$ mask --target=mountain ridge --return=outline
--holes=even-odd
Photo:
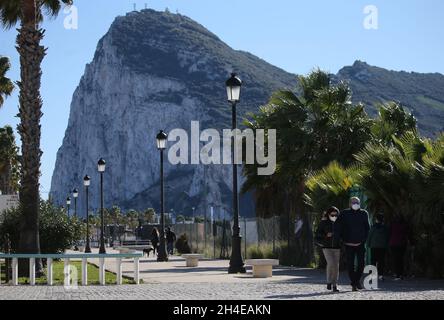
[[[105,175],[106,196],[105,205],[119,204],[124,210],[152,208],[158,209],[159,187],[159,161],[154,138],[159,129],[185,128],[187,132],[191,121],[199,120],[202,128],[229,128],[231,124],[231,111],[226,99],[225,80],[233,70],[238,72],[244,82],[241,101],[238,107],[239,121],[247,112],[253,112],[266,103],[273,92],[283,88],[296,89],[297,75],[285,71],[248,52],[232,49],[218,37],[188,17],[147,9],[116,18],[107,33],[100,39],[92,62],[88,64],[73,97],[68,125],[62,145],[59,149],[51,184],[51,197],[56,204],[63,205],[67,196],[74,187],[80,188],[84,174],[89,174],[93,180],[91,187],[91,208],[97,209],[99,202],[96,162],[102,156],[108,163]],[[437,82],[430,90],[415,79],[402,88],[407,76],[356,61],[352,66],[345,66],[332,79],[350,81],[354,101],[363,101],[369,114],[376,114],[375,103],[391,100],[399,100],[404,103],[414,98],[413,110],[418,116],[421,130],[430,136],[442,125],[444,114],[439,107],[444,98],[444,92],[436,89],[438,85],[444,87],[444,77],[418,76],[424,83]],[[194,206],[197,212],[208,212],[209,206],[214,206],[217,214],[223,212],[226,203],[231,203],[231,166],[172,166],[167,163],[165,167],[166,191],[168,195],[167,208],[177,213],[189,214]],[[241,214],[248,216],[254,215],[254,202],[251,194],[241,197]],[[79,204],[79,212],[83,213],[86,209],[82,200]],[[387,87],[402,93],[398,95],[388,91]],[[422,107],[421,101],[430,106],[431,111]],[[433,119],[432,125],[426,123]]]

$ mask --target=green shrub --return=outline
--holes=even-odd
[[[75,218],[68,218],[64,210],[53,205],[48,201],[41,201],[39,210],[40,218],[39,234],[40,238],[40,246],[41,252],[51,254],[62,253],[76,244],[76,242],[83,238],[85,233],[84,230],[85,228],[83,222]],[[9,237],[12,252],[17,252],[20,238],[21,210],[17,208],[5,211],[1,213],[0,224],[0,245],[3,249],[6,237]]]
[[[263,253],[257,245],[254,245],[247,248],[247,258],[254,259],[263,259],[264,257]]]
[[[273,247],[271,243],[261,243],[258,245],[252,245],[247,247],[247,258],[254,259],[276,259],[278,258],[278,254],[277,247],[275,252],[273,252]]]

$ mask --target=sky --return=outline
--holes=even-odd
[[[333,73],[359,59],[373,65],[393,70],[401,70],[427,73],[434,72],[444,73],[444,20],[442,16],[444,9],[444,1],[440,0],[277,0],[245,0],[239,1],[199,0],[73,0],[78,12],[78,29],[65,29],[65,22],[72,13],[61,11],[58,17],[46,20],[42,26],[46,31],[43,45],[48,48],[42,67],[43,71],[41,93],[43,100],[42,137],[41,146],[43,151],[42,162],[41,192],[43,198],[47,198],[58,149],[61,145],[67,125],[72,95],[79,82],[87,63],[91,62],[99,39],[106,33],[115,17],[137,9],[150,8],[163,11],[167,8],[173,13],[178,12],[199,22],[233,48],[250,52],[287,71],[303,75],[316,67]],[[8,76],[15,81],[19,79],[19,60],[15,48],[16,28],[0,31],[0,55],[10,57],[12,66]],[[0,112],[0,126],[10,125],[15,129],[18,122],[18,89],[8,98]],[[20,145],[19,136],[16,141]]]

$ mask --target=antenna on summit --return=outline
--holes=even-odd
[[[136,7],[136,3],[133,3],[133,11],[137,11]]]

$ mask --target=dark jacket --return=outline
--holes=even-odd
[[[158,235],[156,234],[152,234],[151,238],[151,242],[153,246],[157,247],[158,244],[160,240]]]
[[[339,237],[344,243],[366,243],[368,236],[370,227],[368,219],[368,211],[360,209],[356,211],[350,209],[346,209],[341,212],[335,225],[335,237]]]
[[[172,231],[167,231],[166,234],[166,239],[168,243],[171,243],[176,241],[176,236],[174,232]]]
[[[371,228],[369,234],[367,243],[369,248],[387,248],[389,243],[390,233],[389,228],[383,224],[379,223],[375,223]]]
[[[390,238],[389,245],[392,247],[403,247],[407,246],[408,240],[408,229],[406,224],[399,222],[395,222],[391,224],[390,229]]]
[[[339,238],[334,236],[335,232],[335,223],[328,219],[329,220],[321,220],[315,235],[315,240],[318,245],[323,248],[332,248],[336,249],[340,248],[340,245]],[[332,233],[332,237],[327,237],[327,233]]]

